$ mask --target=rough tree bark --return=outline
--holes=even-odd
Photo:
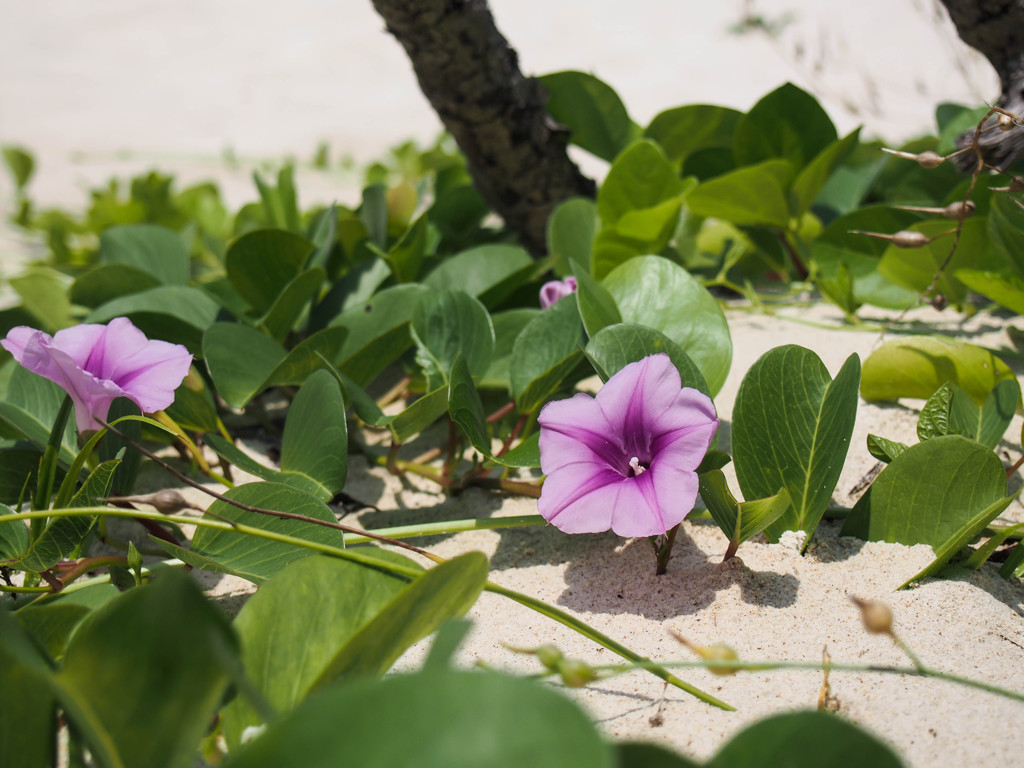
[[[410,58],[422,91],[465,155],[477,189],[512,229],[518,232],[525,246],[535,255],[544,254],[546,222],[552,209],[559,203],[576,195],[595,196],[595,183],[583,175],[566,153],[568,138],[565,130],[553,122],[544,108],[548,96],[539,82],[520,73],[517,55],[497,29],[485,0],[373,0],[373,5]]]
[[[963,41],[980,52],[989,60],[999,77],[1002,92],[997,105],[1018,115],[1024,115],[1024,0],[941,0]],[[986,162],[997,167],[1007,167],[1024,159],[1024,128],[1017,126],[1008,131],[992,130],[983,135],[979,141]],[[961,155],[963,168],[973,168],[976,162],[974,154]],[[973,139],[973,131],[963,135],[960,140],[961,145],[969,145]]]

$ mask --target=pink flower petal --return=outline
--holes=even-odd
[[[622,449],[613,429],[592,396],[579,393],[568,399],[551,402],[543,407],[538,417],[538,422],[541,426],[540,447],[543,473],[550,474],[566,464],[573,463],[583,459],[600,459],[624,473],[626,466],[620,466]]]

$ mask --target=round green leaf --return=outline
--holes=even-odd
[[[650,355],[662,353],[667,354],[680,373],[682,386],[694,388],[708,395],[708,387],[701,372],[687,354],[674,342],[662,333],[651,328],[633,323],[621,323],[603,328],[587,344],[586,353],[605,381],[626,365]]]
[[[660,145],[671,162],[679,169],[690,154],[699,150],[711,148],[725,148],[731,150],[735,128],[742,114],[733,108],[710,105],[686,105],[661,112],[652,121],[644,133],[645,137],[652,139]]]
[[[517,246],[496,244],[479,246],[462,252],[446,259],[423,280],[423,284],[435,290],[461,290],[479,299],[485,306],[493,307],[528,279],[535,263],[525,250]]]
[[[632,144],[616,158],[598,192],[597,205],[601,221],[605,226],[614,224],[628,212],[652,208],[683,193],[685,185],[658,145],[651,141],[641,140]]]
[[[548,220],[547,241],[549,254],[554,260],[553,270],[561,277],[576,273],[571,266],[572,261],[585,265],[590,264],[593,241],[598,228],[598,218],[595,204],[592,199],[576,197],[562,202],[554,210]]]
[[[548,309],[541,312],[529,322],[516,339],[513,348],[510,367],[511,389],[514,398],[521,412],[530,412],[540,407],[558,388],[562,381],[575,367],[581,358],[584,341],[583,331],[574,296],[566,296]]]
[[[157,287],[162,284],[155,276],[137,267],[123,264],[107,264],[98,266],[84,273],[76,279],[69,290],[69,296],[73,304],[94,308],[119,297]]]
[[[634,126],[621,99],[611,87],[593,75],[576,71],[565,71],[538,77],[550,96],[545,108],[556,121],[571,130],[571,142],[602,159],[612,162],[620,151],[629,143],[634,130]]]
[[[690,211],[701,216],[721,219],[740,226],[768,225],[778,227],[786,227],[791,216],[787,191],[794,177],[794,166],[787,160],[769,160],[759,164],[738,169],[702,182],[687,195],[686,204]]]
[[[184,285],[188,283],[190,272],[190,264],[188,248],[181,236],[167,228],[149,224],[132,224],[108,229],[100,235],[100,261],[104,264],[118,264],[136,268],[154,277],[161,285]]]
[[[245,233],[229,245],[225,258],[225,267],[231,283],[256,312],[261,315],[268,311],[283,288],[297,276],[316,246],[302,236],[280,229],[264,229]]]
[[[418,303],[412,317],[411,332],[417,347],[417,363],[422,367],[428,382],[428,389],[434,389],[446,383],[455,357],[461,353],[472,375],[480,376],[488,369],[495,342],[494,329],[488,312],[478,300],[464,292],[450,290],[426,295]]]
[[[280,462],[283,482],[294,482],[326,502],[344,487],[347,474],[348,460],[348,439],[344,400],[338,383],[329,371],[321,369],[312,373],[301,386],[288,411],[282,438]]]
[[[655,256],[643,256],[631,259],[612,271],[603,282],[615,300],[623,321],[647,326],[661,332],[678,345],[699,368],[707,383],[710,395],[715,396],[724,384],[732,360],[732,343],[725,316],[717,302],[705,288],[683,268],[663,258]]]
[[[734,152],[738,165],[748,165],[775,158],[787,159],[798,171],[837,138],[836,130],[828,115],[814,97],[791,83],[786,83],[760,100],[737,124],[734,136]]]

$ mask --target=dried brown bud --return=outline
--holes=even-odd
[[[934,296],[930,302],[933,308],[939,311],[945,310],[948,306],[948,300],[944,294],[939,293]]]
[[[931,150],[925,151],[917,154],[896,150],[886,148],[882,148],[884,152],[901,158],[913,160],[926,169],[936,168],[944,162],[946,158]]]
[[[171,489],[165,489],[146,497],[140,497],[139,501],[148,504],[153,507],[159,512],[163,514],[172,514],[187,509],[192,508],[192,506],[179,492]]]
[[[961,221],[969,217],[975,213],[977,208],[976,204],[973,201],[968,200],[964,201],[959,201],[949,204],[943,211],[944,216],[954,220]]]
[[[1014,126],[1014,120],[1009,114],[1000,114],[997,121],[997,124],[1000,130],[1005,131],[1011,130]]]
[[[852,595],[851,600],[860,608],[862,621],[866,630],[870,633],[877,634],[887,634],[893,637],[892,624],[892,614],[889,608],[884,603],[874,600],[865,600]]]

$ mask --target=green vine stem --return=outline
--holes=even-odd
[[[707,703],[728,711],[734,711],[734,707],[687,683],[576,618],[537,599],[487,581],[484,590],[509,598],[578,632],[630,662],[649,664],[648,672]],[[421,571],[361,554],[356,550],[339,548],[235,522],[226,522],[201,518],[188,518],[181,521],[194,526],[239,533],[303,548],[344,559],[410,579],[420,577]],[[11,522],[37,519],[41,517],[73,517],[98,515],[134,519],[139,518],[167,522],[167,517],[160,513],[102,507],[83,507],[78,508],[0,515],[0,525]],[[423,553],[437,564],[445,559],[430,553]],[[35,601],[24,603],[20,608]]]

